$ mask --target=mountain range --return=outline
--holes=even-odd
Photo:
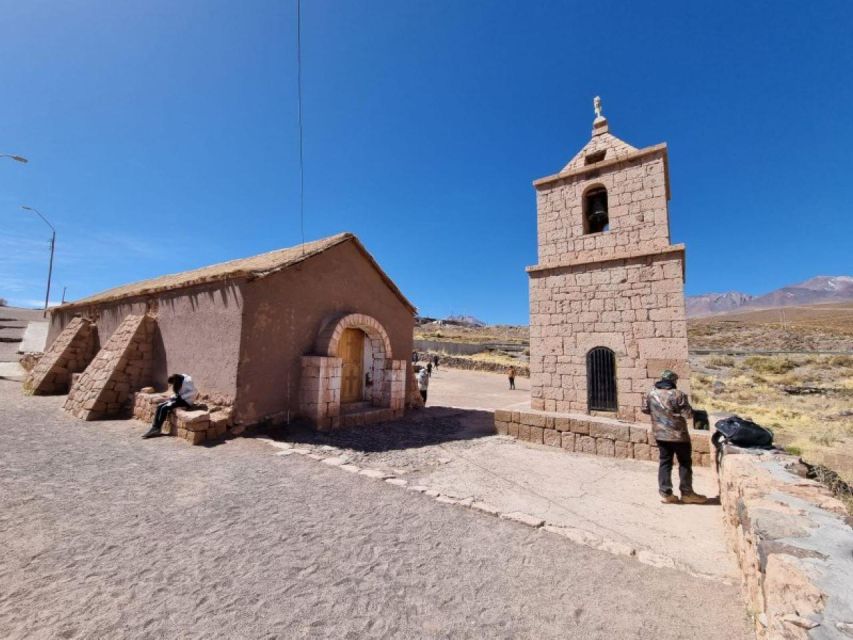
[[[699,317],[720,314],[743,309],[761,309],[838,302],[853,301],[853,276],[817,276],[803,282],[783,287],[760,296],[754,296],[739,292],[711,293],[686,297],[687,317]]]

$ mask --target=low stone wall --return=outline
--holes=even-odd
[[[194,410],[178,409],[172,412],[161,430],[162,433],[179,437],[194,445],[199,445],[209,441],[221,439],[232,425],[232,411],[231,407],[214,406],[200,406]],[[144,390],[134,394],[133,401],[133,416],[137,419],[147,423],[152,423],[158,405],[168,399],[170,394]]]
[[[470,359],[439,354],[431,352],[427,356],[439,355],[440,361],[440,365],[451,368],[499,373],[506,375],[510,365],[489,362],[472,360]],[[527,365],[523,364],[515,364],[517,377],[529,377],[529,369]]]
[[[414,346],[415,350],[450,355],[470,355],[483,352],[487,350],[487,345],[478,343],[467,343],[436,340],[424,340],[414,339]]]
[[[539,411],[533,409],[521,411],[495,410],[495,426],[499,434],[512,436],[524,441],[558,447],[574,452],[611,457],[658,461],[659,453],[649,425],[622,422],[611,418]],[[713,459],[708,431],[690,431],[693,448],[693,463],[697,466],[711,466]]]
[[[794,473],[799,465],[797,458],[774,451],[755,453],[727,446],[720,468],[720,492],[727,535],[737,557],[742,573],[742,584],[748,607],[755,620],[757,637],[762,640],[824,638],[853,639],[853,524],[844,507],[823,485]]]

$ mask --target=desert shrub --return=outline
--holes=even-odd
[[[836,429],[832,428],[824,428],[809,435],[810,440],[818,444],[829,447],[836,443],[839,439],[839,435]]]
[[[804,383],[804,378],[798,374],[792,372],[788,372],[777,379],[776,382],[781,385],[786,386],[793,386],[791,387],[802,386]]]
[[[710,385],[712,381],[711,377],[706,375],[697,373],[691,376],[691,381],[692,385],[705,386]]]
[[[786,448],[785,446],[785,451],[789,454],[797,456],[801,456],[802,454],[802,450],[800,447],[794,446],[787,446]]]
[[[744,366],[760,373],[780,375],[789,372],[798,366],[797,363],[788,358],[780,357],[751,356],[744,360]]]
[[[828,364],[833,367],[849,368],[853,368],[853,356],[843,355],[837,355],[830,358],[829,357]]]
[[[710,368],[727,368],[735,366],[735,361],[733,357],[729,356],[713,356],[706,359],[705,364]]]
[[[708,401],[708,397],[707,393],[703,390],[692,388],[689,396],[691,404],[697,407],[704,406]]]

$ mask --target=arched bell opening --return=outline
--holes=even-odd
[[[609,214],[607,190],[602,186],[591,187],[583,196],[583,214],[584,234],[590,234],[603,232],[609,230]]]

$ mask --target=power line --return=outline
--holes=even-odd
[[[297,10],[297,63],[298,97],[299,161],[300,183],[300,226],[302,245],[302,253],[305,254],[304,207],[304,167],[303,144],[303,107],[302,84],[302,66],[301,43],[301,0],[296,0]]]

